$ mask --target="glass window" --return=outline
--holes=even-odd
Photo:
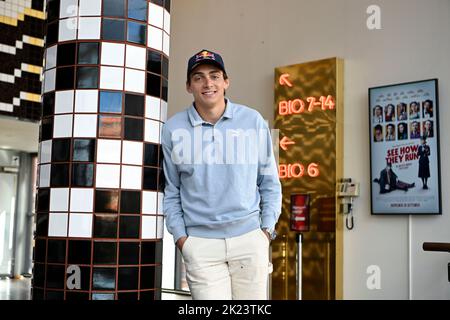
[[[59,289],[63,289],[65,286],[65,267],[61,265],[47,265],[46,287],[49,288]]]
[[[103,242],[95,241],[94,244],[94,264],[116,264],[117,262],[117,246],[116,242]]]
[[[49,46],[57,43],[58,41],[59,23],[57,20],[56,22],[49,24],[47,27],[46,42],[47,46]],[[53,2],[58,2],[59,4],[59,1],[55,1]]]
[[[51,167],[51,179],[50,183],[51,187],[68,187],[69,185],[69,164],[52,164]]]
[[[103,115],[99,117],[99,137],[108,138],[121,138],[122,128],[122,118],[119,116],[103,116]]]
[[[38,193],[37,211],[40,212],[44,212],[49,211],[49,202],[50,196],[49,198],[50,193],[50,189],[40,188],[39,187]]]
[[[49,0],[47,4],[47,21],[50,22],[59,18],[60,5],[60,1],[58,0]]]
[[[114,40],[121,41],[125,40],[125,21],[123,20],[107,19],[103,19],[102,22],[102,39],[105,40]]]
[[[71,140],[72,139],[54,139],[52,142],[52,162],[68,162],[70,158]]]
[[[151,289],[155,287],[155,267],[153,266],[147,266],[145,267],[141,267],[141,274],[140,285],[141,289]]]
[[[162,69],[161,66],[161,54],[158,52],[152,50],[148,50],[147,59],[147,71],[152,72],[157,74],[161,74]]]
[[[68,261],[69,264],[86,264],[90,265],[91,263],[91,241],[89,240],[84,240],[80,241],[74,240],[69,240]]]
[[[144,148],[144,165],[147,166],[153,166],[157,167],[158,165],[158,145],[154,144],[148,144],[146,143]]]
[[[155,75],[150,73],[147,73],[147,88],[146,93],[149,95],[156,97],[161,97],[161,80],[160,76]]]
[[[67,67],[63,68],[57,68],[56,77],[56,90],[62,90],[73,89],[74,87],[74,76],[75,68],[73,67]]]
[[[128,0],[128,17],[134,19],[139,20],[146,21],[147,9],[147,0]]]
[[[161,99],[167,102],[168,100],[168,80],[167,80],[163,78],[162,81],[161,95]]]
[[[42,110],[42,114],[45,118],[45,116],[49,116],[54,114],[55,98],[55,92],[50,92],[52,93],[47,93],[43,95],[43,100],[42,104],[43,104]]]
[[[139,268],[137,267],[121,267],[123,268],[119,268],[118,275],[118,289],[121,290],[137,290],[139,287],[138,283],[139,275]]]
[[[88,42],[84,43],[79,43],[78,50],[78,64],[98,64],[99,50],[99,43],[95,42]]]
[[[40,213],[36,215],[36,235],[39,236],[43,236],[47,237],[48,235],[48,226],[49,214],[47,213]]]
[[[52,263],[65,263],[66,249],[66,241],[64,240],[57,240],[49,239],[48,241],[48,245],[47,262]]]
[[[118,212],[118,208],[119,196],[118,190],[96,190],[95,193],[95,212],[112,213],[116,213]]]
[[[127,118],[125,118],[124,133],[124,140],[142,141],[143,139],[143,119]]]
[[[140,213],[141,205],[141,192],[139,191],[121,191],[120,208],[120,212],[123,213],[134,213],[138,214]]]
[[[97,238],[117,238],[117,221],[118,219],[116,215],[104,214],[96,214],[94,218],[94,237]]]
[[[120,238],[132,238],[137,239],[139,238],[140,224],[140,216],[121,216],[120,218],[119,235]]]
[[[127,94],[125,96],[125,114],[128,115],[142,117],[144,116],[144,111],[145,97],[141,95]]]
[[[121,113],[122,111],[122,93],[120,92],[102,91],[100,93],[100,112],[105,113]]]
[[[58,67],[70,65],[74,65],[75,63],[76,43],[69,43],[65,44],[62,44],[58,45],[57,52],[57,65]]]
[[[140,44],[145,45],[146,41],[146,26],[143,24],[138,23],[130,21],[129,20],[128,25],[127,40],[131,42],[137,43]]]
[[[162,76],[166,78],[167,79],[168,79],[169,71],[169,60],[164,56],[163,55],[162,62]]]
[[[125,16],[125,0],[103,0],[103,14],[104,16],[123,17]]]
[[[40,141],[44,141],[47,140],[52,139],[53,135],[53,118],[44,118],[46,119],[42,119],[42,121],[40,129]]]
[[[139,264],[139,249],[140,245],[139,242],[120,242],[119,249],[119,265],[135,265]],[[152,264],[155,262],[151,262]]]
[[[145,167],[144,170],[144,176],[143,189],[148,190],[157,190],[157,181],[158,169],[154,168],[149,168]]]
[[[90,89],[94,89],[98,88],[98,67],[78,67],[77,70],[77,88]]]

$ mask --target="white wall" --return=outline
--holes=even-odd
[[[447,264],[450,260],[450,254],[422,252],[423,241],[450,242],[450,204],[447,196],[450,180],[450,134],[449,86],[450,82],[450,2],[445,0],[238,0],[172,0],[172,27],[170,67],[169,116],[181,110],[191,102],[190,96],[185,92],[186,62],[189,56],[203,48],[221,52],[232,83],[227,95],[234,101],[247,104],[259,110],[266,119],[273,120],[273,72],[276,67],[336,56],[343,58],[345,65],[345,131],[344,168],[345,176],[361,182],[361,194],[354,207],[356,229],[345,232],[344,257],[345,268],[344,281],[344,298],[351,299],[450,299],[450,285],[447,281]],[[368,123],[367,88],[379,85],[434,78],[439,78],[441,141],[441,173],[443,197],[443,215],[430,217],[391,217],[370,215]],[[367,7],[373,4],[380,5],[382,29],[371,31],[366,27]],[[381,290],[369,290],[366,286],[366,268],[372,264],[381,267]]]

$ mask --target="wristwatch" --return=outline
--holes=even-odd
[[[277,234],[275,230],[276,229],[273,229],[265,227],[266,228],[262,228],[262,229],[267,231],[270,237],[270,240],[274,240],[276,238]]]

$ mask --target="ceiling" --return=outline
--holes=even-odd
[[[0,149],[9,149],[28,152],[38,152],[39,127],[39,123],[37,123],[26,121],[21,121],[14,118],[9,117],[0,117]]]

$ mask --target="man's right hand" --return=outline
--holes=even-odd
[[[187,236],[183,236],[179,238],[176,243],[177,246],[180,251],[181,252],[185,242],[188,238]]]

